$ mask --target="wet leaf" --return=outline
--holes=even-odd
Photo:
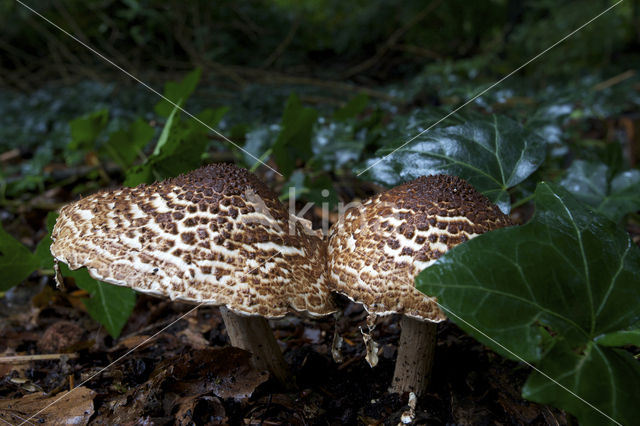
[[[640,385],[640,364],[627,352],[600,343],[630,343],[637,340],[633,334],[622,338],[620,332],[637,328],[640,324],[640,288],[637,283],[640,272],[640,251],[626,232],[601,215],[590,210],[563,189],[542,182],[535,191],[536,211],[534,218],[526,225],[493,231],[473,239],[450,250],[431,267],[424,270],[417,279],[417,287],[427,294],[436,296],[451,320],[480,341],[505,356],[514,359],[521,358],[536,363],[537,367],[571,391],[563,389],[537,373],[531,375],[523,391],[525,397],[534,401],[554,405],[576,415],[582,424],[606,424],[608,419],[574,395],[579,396],[622,424],[632,424],[636,415],[635,389]]]
[[[487,119],[469,121],[463,124],[432,130],[425,133],[387,157],[396,148],[386,147],[377,151],[375,157],[367,160],[364,168],[372,167],[366,171],[364,176],[384,185],[391,186],[429,174],[447,174],[461,176],[500,207],[503,212],[510,212],[510,202],[508,189],[520,183],[533,173],[543,162],[545,155],[545,145],[543,140],[533,132],[525,129],[515,121],[503,116],[493,115]]]
[[[4,230],[0,224],[0,269],[2,272],[0,275],[0,291],[4,291],[18,284],[28,277],[39,265],[38,258],[32,254],[30,250]]]
[[[604,163],[593,161],[575,160],[567,171],[561,184],[577,198],[593,207],[596,211],[601,212],[615,222],[619,222],[628,213],[640,210],[640,170],[634,169],[621,172],[613,176],[610,168]]]

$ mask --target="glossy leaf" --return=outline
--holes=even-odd
[[[626,232],[600,214],[593,212],[563,189],[546,183],[540,183],[535,191],[536,211],[534,218],[526,225],[497,230],[477,237],[449,251],[432,266],[423,271],[417,279],[417,287],[427,294],[436,296],[452,320],[483,343],[507,357],[531,361],[545,373],[619,422],[631,424],[636,412],[636,405],[630,397],[640,385],[640,369],[629,353],[599,344],[610,335],[618,337],[618,343],[632,343],[631,337],[622,341],[619,332],[637,328],[640,323],[640,251]],[[526,397],[535,401],[552,404],[576,415],[583,424],[606,424],[608,419],[568,392],[534,373],[522,391]]]
[[[631,425],[637,423],[637,389],[640,382],[640,363],[629,352],[619,349],[603,346],[590,342],[578,353],[560,342],[541,361],[537,366],[540,370],[560,383],[572,392],[567,391],[538,372],[533,371],[521,391],[525,398],[539,403],[553,405],[569,412],[576,416],[582,425],[595,426],[613,424]]]
[[[543,140],[533,132],[525,129],[516,122],[506,117],[493,115],[487,119],[469,121],[463,124],[433,129],[418,137],[390,155],[395,149],[390,147],[380,149],[374,158],[368,160],[364,168],[372,167],[365,172],[368,178],[385,185],[392,186],[424,175],[444,173],[463,177],[495,203],[505,212],[511,210],[508,189],[520,183],[534,172],[543,162],[545,155],[545,145]]]
[[[640,210],[640,170],[634,169],[621,172],[613,177],[609,167],[604,163],[593,161],[575,160],[567,170],[561,185],[571,192],[578,199],[590,205],[597,211],[602,213],[614,221],[618,222],[628,213]]]
[[[625,330],[611,333],[599,336],[595,339],[597,343],[601,346],[617,346],[632,345],[640,347],[640,329],[634,329],[632,330]]]
[[[0,224],[0,291],[5,291],[26,279],[39,265],[38,259],[33,255],[29,249],[4,230]]]

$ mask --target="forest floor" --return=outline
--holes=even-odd
[[[393,316],[380,318],[373,334],[380,346],[378,367],[371,369],[364,359],[365,350],[359,330],[366,322],[366,315],[361,306],[349,302],[337,323],[338,331],[344,339],[342,364],[333,361],[330,351],[337,319],[331,317],[313,320],[294,315],[270,322],[297,384],[288,390],[251,366],[248,353],[230,346],[218,309],[214,307],[201,307],[160,333],[155,334],[189,311],[193,306],[140,295],[135,309],[120,338],[114,340],[85,313],[80,298],[85,295],[71,283],[62,290],[55,290],[52,278],[17,286],[0,301],[1,333],[0,355],[0,419],[14,425],[28,420],[27,424],[143,424],[147,425],[186,424],[337,424],[396,425],[407,408],[408,395],[389,394],[399,334],[398,318]],[[519,394],[530,369],[522,365],[504,359],[466,335],[450,322],[440,323],[433,375],[428,392],[418,400],[414,424],[502,425],[567,425],[567,416],[560,411],[526,401]],[[18,361],[15,355],[56,354],[53,359]],[[102,369],[122,356],[121,361]],[[59,398],[57,403],[37,413]]]

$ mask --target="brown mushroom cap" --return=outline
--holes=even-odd
[[[304,222],[291,217],[276,195],[249,171],[227,164],[212,164],[182,176],[153,184],[99,192],[63,207],[53,230],[51,252],[55,258],[68,264],[71,269],[86,267],[93,278],[147,293],[192,302],[226,306],[237,313],[279,318],[292,310],[306,311],[312,315],[325,315],[334,311],[327,285],[324,263],[326,249],[322,240],[305,228]]]
[[[512,224],[510,219],[488,200],[463,179],[454,176],[436,175],[416,179],[368,199],[359,206],[348,209],[330,231],[328,246],[328,267],[329,281],[333,290],[363,304],[368,312],[378,315],[400,313],[419,319],[439,322],[446,318],[435,302],[435,298],[427,297],[415,288],[414,279],[417,274],[434,262],[450,248],[482,233]]]

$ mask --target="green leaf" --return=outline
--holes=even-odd
[[[180,142],[177,134],[179,133],[177,129],[179,122],[179,117],[175,118],[178,110],[177,105],[171,112],[160,135],[153,152],[142,165],[136,166],[129,170],[126,177],[124,185],[133,187],[141,183],[150,183],[153,179],[153,168],[155,163],[161,159],[172,154],[177,148]]]
[[[52,231],[58,216],[58,212],[51,212],[47,213],[46,224],[48,232],[46,236],[39,242],[36,248],[35,255],[38,260],[40,269],[53,269],[54,265],[54,260],[52,255],[50,251],[50,247],[52,243],[51,234]]]
[[[164,89],[164,96],[172,102],[169,102],[164,99],[155,106],[155,111],[159,116],[168,117],[176,107],[172,104],[186,103],[187,98],[193,93],[201,77],[201,69],[198,68],[186,75],[183,80],[175,82],[166,82]]]
[[[313,176],[301,170],[295,170],[283,185],[279,199],[282,201],[288,200],[293,194],[296,200],[303,200],[311,202],[318,207],[325,208],[333,208],[338,206],[339,200],[330,177],[323,173]]]
[[[354,97],[350,99],[348,103],[334,112],[333,116],[334,120],[340,121],[344,121],[351,118],[354,118],[364,110],[367,105],[369,101],[369,97],[364,94],[359,94]]]
[[[621,221],[626,214],[640,210],[640,170],[634,169],[621,172],[613,177],[609,167],[604,163],[593,161],[575,160],[567,170],[561,185],[571,192],[578,199],[594,207],[596,211],[601,212],[615,222]]]
[[[142,165],[131,168],[127,173],[125,185],[132,186],[176,176],[194,169],[200,166],[209,141],[207,135],[209,131],[207,127],[202,125],[201,121],[211,126],[215,126],[227,111],[227,106],[216,109],[206,109],[196,116],[199,120],[193,119],[182,121],[177,113],[179,108],[175,107],[169,116],[153,152]]]
[[[597,425],[615,424],[604,415],[611,417],[620,424],[629,425],[637,423],[637,389],[640,382],[640,364],[630,353],[623,350],[600,346],[591,342],[578,354],[564,345],[558,345],[538,365],[539,369],[569,389],[572,393],[562,388],[537,371],[532,372],[521,392],[525,398],[539,403],[554,405],[571,413],[577,417],[581,425]]]
[[[106,127],[108,123],[109,112],[106,108],[96,111],[75,119],[70,122],[71,140],[67,148],[72,151],[84,151],[93,149],[96,140],[100,134]]]
[[[481,120],[472,120],[460,125],[456,125],[429,131],[404,146],[388,157],[383,157],[395,150],[391,147],[380,148],[374,158],[369,159],[361,170],[370,167],[365,174],[367,178],[388,186],[396,185],[423,175],[436,174],[447,174],[461,176],[500,207],[503,212],[508,213],[510,209],[510,200],[507,190],[523,181],[541,165],[545,156],[545,145],[543,140],[533,132],[525,129],[515,121],[503,116],[492,115],[489,119]],[[414,134],[424,130],[418,126]]]
[[[110,135],[108,141],[101,149],[101,153],[107,155],[125,170],[129,168],[140,154],[146,145],[150,142],[154,135],[154,128],[145,121],[139,118],[126,129],[114,132]]]
[[[73,277],[78,287],[85,290],[90,294],[90,298],[83,300],[88,312],[91,317],[105,327],[112,337],[117,338],[134,308],[136,296],[134,291],[130,288],[117,286],[97,281],[90,276],[88,271],[84,268],[72,271],[67,266],[62,263],[61,268],[62,275]]]
[[[281,173],[286,177],[290,176],[296,165],[297,160],[307,161],[312,156],[311,139],[314,125],[317,119],[317,111],[311,108],[303,107],[297,96],[292,93],[287,102],[281,123],[282,129],[272,147],[273,153],[273,157]]]
[[[601,215],[590,210],[563,189],[546,183],[540,183],[535,192],[536,212],[532,220],[525,225],[489,232],[452,249],[417,277],[417,287],[425,293],[436,297],[454,322],[483,343],[507,357],[534,362],[544,373],[621,423],[632,424],[637,412],[637,404],[630,397],[640,385],[638,365],[628,353],[600,345],[601,336],[636,328],[640,320],[640,287],[637,280],[640,275],[640,251],[626,232]],[[524,397],[565,409],[578,417],[582,424],[605,424],[607,419],[570,393],[534,373],[523,390]]]
[[[0,291],[5,291],[21,282],[29,276],[39,265],[38,259],[32,254],[30,250],[4,230],[0,224]]]
[[[599,336],[594,340],[601,346],[619,346],[632,345],[640,347],[640,329],[634,329],[632,330],[625,330],[611,333]]]

